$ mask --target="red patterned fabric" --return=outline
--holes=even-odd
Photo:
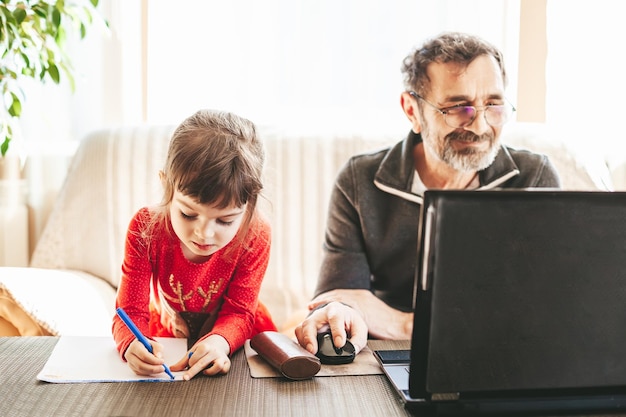
[[[257,300],[260,288],[269,260],[271,234],[269,224],[255,216],[243,245],[237,237],[203,263],[192,263],[183,256],[180,240],[165,227],[156,225],[149,240],[141,235],[152,217],[148,208],[142,208],[131,220],[127,235],[121,279],[117,294],[116,307],[122,307],[146,336],[185,337],[185,323],[180,314],[204,313],[215,320],[213,327],[203,338],[213,334],[221,335],[229,342],[231,354],[242,346],[245,340],[262,331],[277,329],[267,308]],[[113,320],[113,334],[118,350],[122,356],[134,337],[117,315]]]

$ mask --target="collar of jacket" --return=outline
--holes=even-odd
[[[411,193],[411,188],[415,173],[413,157],[413,147],[422,141],[421,135],[411,131],[404,140],[391,147],[381,162],[375,176],[374,183],[381,190],[419,204],[423,204],[423,196]],[[500,145],[500,149],[493,163],[485,169],[479,172],[480,190],[495,188],[520,173],[506,146]]]

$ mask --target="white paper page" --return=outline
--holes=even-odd
[[[149,377],[136,375],[120,357],[112,337],[99,337],[61,336],[49,358],[41,371],[37,376],[37,380],[56,383],[123,382],[158,382],[181,381],[184,371],[172,372],[175,377],[174,381],[164,372],[159,375]],[[161,338],[157,337],[156,340],[163,345],[163,351],[165,362],[168,366],[177,362],[187,354],[187,340],[182,338]]]

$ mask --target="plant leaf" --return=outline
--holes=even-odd
[[[21,115],[22,109],[21,102],[18,96],[12,92],[10,93],[11,99],[11,104],[8,109],[9,114],[14,117],[18,117]]]
[[[44,5],[40,4],[36,4],[32,6],[32,9],[35,14],[44,19],[48,18],[47,17],[48,11]]]
[[[61,24],[61,13],[59,9],[55,7],[52,12],[52,21],[55,28],[58,28]]]
[[[55,84],[59,84],[60,80],[60,76],[58,68],[53,61],[49,61],[47,71],[49,75],[54,82]]]
[[[4,136],[4,139],[1,145],[0,146],[0,150],[2,157],[4,157],[8,150],[10,139],[11,141],[11,137],[8,134]]]
[[[21,24],[25,19],[27,15],[26,11],[24,9],[20,8],[16,8],[13,12],[13,15],[17,24]]]

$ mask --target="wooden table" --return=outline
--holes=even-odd
[[[48,359],[58,339],[54,337],[0,337],[0,417],[32,417],[149,416],[153,417],[200,416],[236,416],[273,417],[290,416],[333,417],[375,417],[411,416],[384,375],[319,377],[303,381],[291,381],[279,378],[252,378],[242,349],[233,356],[231,370],[227,375],[218,377],[197,376],[189,382],[161,383],[129,382],[119,383],[54,384],[38,381],[36,377]],[[370,349],[408,349],[409,341],[377,341],[369,340]],[[603,414],[608,417],[626,414]]]
[[[199,376],[187,382],[165,383],[109,383],[55,384],[38,381],[36,376],[45,364],[58,339],[53,337],[0,337],[0,417],[75,416],[79,417],[98,416],[229,416],[266,416],[270,417],[293,416],[330,417],[338,416],[357,417],[378,416],[382,417],[409,416],[397,394],[383,375],[319,377],[303,381],[293,381],[277,378],[252,378],[242,349],[233,356],[231,370],[227,375],[218,377]],[[373,349],[408,349],[409,341],[370,341],[369,346]]]

